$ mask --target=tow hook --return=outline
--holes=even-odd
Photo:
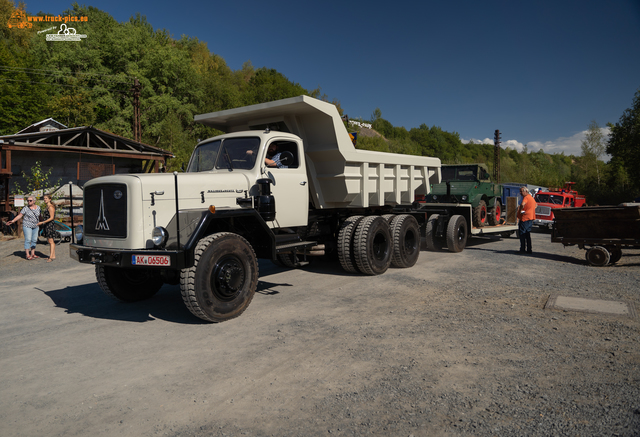
[[[89,255],[89,257],[91,260],[91,264],[96,264],[103,263],[104,261],[104,254],[102,253],[91,252]]]

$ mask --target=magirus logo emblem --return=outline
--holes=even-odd
[[[108,231],[109,227],[106,218],[104,208],[103,192],[101,189],[101,195],[100,206],[97,223],[96,222],[95,230],[104,230]]]

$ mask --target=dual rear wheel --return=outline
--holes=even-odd
[[[418,223],[414,217],[406,214],[400,215],[370,216],[355,216],[347,218],[342,224],[338,232],[337,244],[338,248],[338,256],[341,266],[348,272],[358,272],[369,275],[378,275],[383,273],[391,266],[402,268],[411,267],[417,262],[420,248],[420,235]]]

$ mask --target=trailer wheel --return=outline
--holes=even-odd
[[[354,248],[356,263],[358,270],[365,274],[372,275],[378,275],[384,273],[389,267],[391,263],[392,251],[392,241],[389,224],[385,219],[379,216],[370,216],[365,218],[358,224],[354,240]]]
[[[453,252],[461,252],[465,248],[468,235],[468,226],[466,221],[462,215],[453,215],[450,220],[447,227],[447,233],[446,237],[448,249]]]
[[[339,261],[343,269],[348,272],[354,273],[358,273],[355,257],[353,242],[354,236],[358,225],[364,217],[362,216],[351,216],[343,222],[338,233],[337,248]]]
[[[490,209],[488,217],[488,221],[489,225],[494,226],[498,225],[500,222],[502,210],[501,209],[501,205],[500,201],[496,198],[495,203],[495,205]]]
[[[156,294],[163,285],[163,281],[157,272],[152,269],[144,268],[120,268],[98,264],[95,267],[96,279],[104,293],[113,298],[123,302],[135,302],[147,299]]]
[[[599,267],[607,265],[610,261],[610,255],[606,248],[599,246],[595,246],[589,249],[588,249],[585,255],[587,260],[591,265]]]
[[[249,243],[242,237],[233,233],[222,232],[208,236],[199,241],[195,249],[193,266],[182,270],[180,280],[182,298],[189,311],[197,317],[207,321],[216,322],[221,322],[232,319],[240,315],[249,305],[255,293],[258,277],[258,266],[255,252]]]
[[[389,222],[390,225],[392,222],[392,220],[397,216],[394,214],[383,214],[385,215],[380,216]]]
[[[437,225],[439,214],[432,214],[428,219],[425,228],[425,237],[427,250],[433,251],[437,251],[441,250],[444,246],[442,239],[436,236]]]
[[[614,264],[620,260],[622,256],[622,251],[619,247],[615,246],[605,246],[607,250],[610,253],[610,257],[609,264]]]
[[[393,247],[391,265],[395,267],[404,268],[412,267],[417,262],[420,252],[420,234],[418,222],[413,216],[406,214],[402,214],[394,217],[390,224]]]
[[[473,209],[473,225],[477,227],[482,227],[486,225],[487,219],[487,208],[485,200],[480,200],[479,205]]]

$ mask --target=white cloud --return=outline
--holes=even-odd
[[[530,141],[526,143],[527,147],[530,152],[535,152],[541,149],[546,153],[551,154],[559,154],[564,152],[565,155],[573,155],[577,156],[581,155],[581,143],[585,138],[588,131],[586,130],[577,133],[569,137],[560,137],[554,140],[546,141]],[[526,144],[514,139],[509,140],[502,141],[501,145],[504,149],[508,147],[521,152]],[[481,140],[473,139],[467,140],[463,139],[462,142],[466,144],[470,142],[485,144],[494,144],[493,139],[487,138]],[[604,136],[604,141],[606,142],[610,133],[609,127],[600,128]],[[608,157],[602,157],[607,159]]]

